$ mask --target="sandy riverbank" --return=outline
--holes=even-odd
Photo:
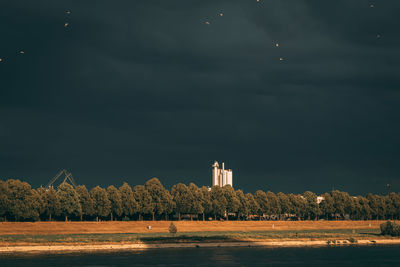
[[[169,248],[191,248],[232,247],[310,247],[333,246],[346,246],[350,245],[354,246],[363,245],[400,245],[400,239],[378,239],[376,240],[360,240],[356,243],[351,243],[346,240],[336,240],[336,244],[328,244],[328,240],[316,240],[312,241],[306,240],[284,240],[286,241],[276,240],[261,241],[249,242],[245,241],[241,242],[214,242],[210,243],[206,242],[176,243],[167,243],[147,244],[143,243],[123,244],[101,244],[89,245],[85,244],[63,245],[35,245],[13,246],[0,246],[0,253],[8,253],[41,252],[88,252],[101,251],[134,250]]]

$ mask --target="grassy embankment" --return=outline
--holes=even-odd
[[[120,244],[137,243],[209,242],[255,241],[276,240],[324,240],[339,239],[343,240],[354,239],[373,239],[388,238],[379,235],[380,231],[379,225],[383,221],[312,221],[290,222],[286,221],[248,222],[233,221],[227,222],[174,222],[178,229],[178,233],[174,235],[167,232],[170,222],[162,221],[153,222],[148,221],[144,222],[64,222],[11,223],[0,223],[0,246],[29,244],[33,245],[48,244],[97,244],[116,243]],[[152,226],[151,230],[146,229],[148,225]]]
[[[213,242],[217,241],[222,242],[238,241],[287,240],[302,240],[306,239],[311,240],[342,239],[375,239],[379,238],[379,230],[375,229],[347,230],[349,229],[339,229],[335,230],[312,230],[290,231],[272,231],[250,232],[195,232],[179,233],[175,235],[164,233],[142,233],[138,234],[134,233],[113,234],[68,234],[64,235],[60,234],[56,235],[0,235],[0,244],[8,245],[19,244],[73,244],[77,243],[82,244],[121,243],[149,243],[168,242],[172,243],[177,242]]]

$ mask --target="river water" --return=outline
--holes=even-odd
[[[400,266],[400,246],[349,246],[347,247],[294,248],[195,248],[173,249],[155,249],[135,251],[90,253],[48,254],[26,254],[0,255],[0,266],[54,266],[58,267],[67,266],[88,266],[92,267],[99,266],[268,266],[372,266]]]

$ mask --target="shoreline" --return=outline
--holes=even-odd
[[[89,245],[85,244],[67,245],[34,245],[0,246],[0,254],[11,253],[35,252],[39,253],[43,252],[81,252],[124,251],[135,250],[158,249],[181,248],[189,248],[242,247],[269,247],[273,248],[294,247],[327,247],[350,246],[381,245],[400,245],[400,239],[382,239],[370,240],[364,239],[366,240],[358,240],[357,243],[351,243],[347,240],[335,240],[336,243],[327,244],[329,240],[315,240],[311,241],[299,240],[288,240],[282,241],[278,240],[260,241],[246,241],[224,242],[215,242],[211,243],[207,242],[165,243],[153,243],[111,244],[97,244]]]

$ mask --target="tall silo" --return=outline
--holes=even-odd
[[[213,168],[212,185],[214,186],[218,186],[220,185],[219,182],[220,171],[218,162],[216,160],[212,166]]]

